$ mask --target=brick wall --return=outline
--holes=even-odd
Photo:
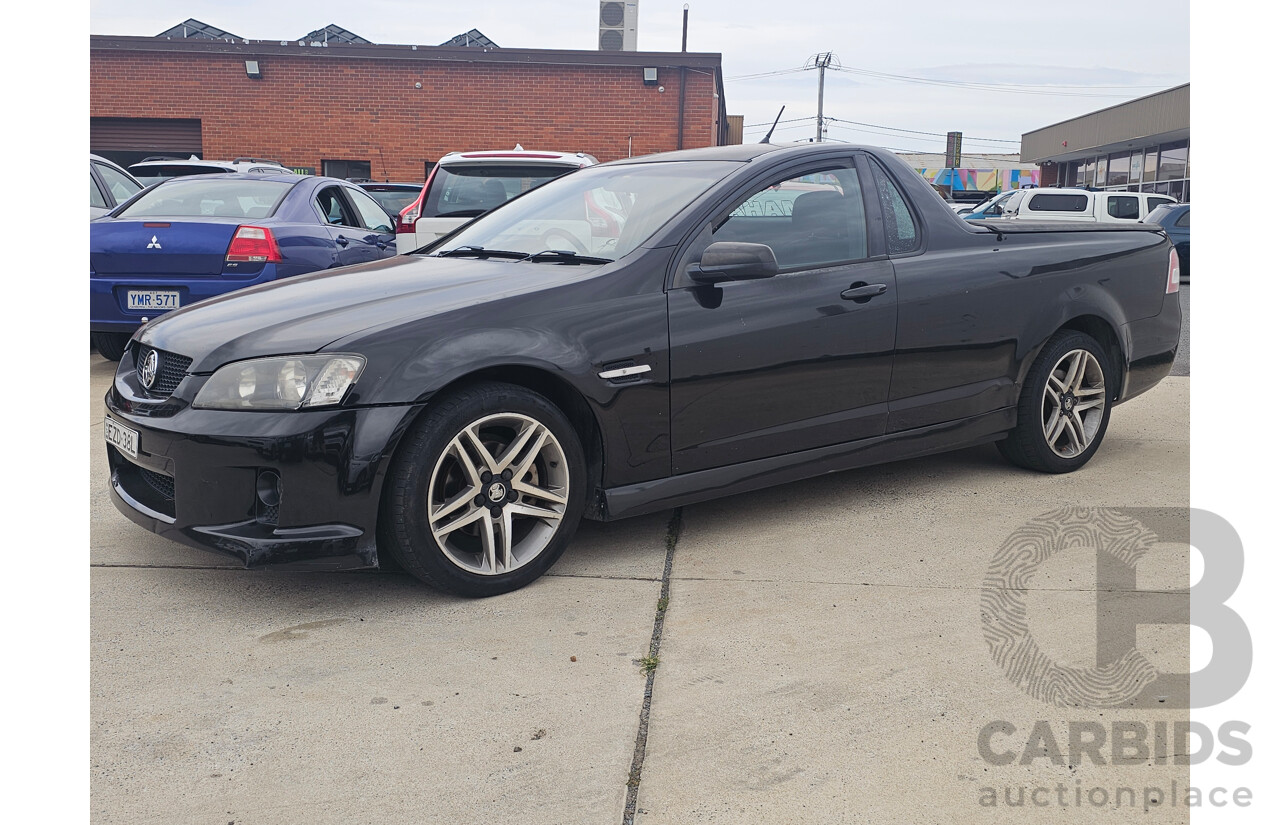
[[[672,150],[677,146],[680,69],[659,68],[659,86],[644,86],[639,68],[629,66],[554,65],[394,59],[352,59],[307,49],[296,55],[237,53],[229,54],[91,49],[90,117],[200,118],[204,158],[216,159],[249,156],[277,159],[288,165],[320,168],[324,159],[369,160],[375,179],[422,180],[425,160],[435,161],[449,151],[509,148],[520,142],[526,149],[588,152],[603,161],[627,157],[629,137],[633,155]],[[712,74],[688,68],[684,125],[684,148],[715,145],[718,107]],[[258,59],[263,77],[257,81],[246,75],[244,60]]]

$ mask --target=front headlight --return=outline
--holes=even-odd
[[[259,409],[292,410],[333,405],[340,403],[348,390],[360,375],[365,363],[363,356],[346,354],[278,357],[237,362],[220,367],[200,390],[192,405],[197,408],[216,409]]]

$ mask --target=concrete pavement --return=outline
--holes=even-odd
[[[979,607],[984,574],[1003,539],[1030,519],[1060,506],[1187,506],[1189,378],[1173,378],[1114,413],[1106,443],[1086,470],[1067,476],[1034,475],[1007,466],[991,447],[829,476],[683,509],[679,517],[659,659],[649,699],[639,659],[649,652],[672,519],[668,513],[605,525],[587,523],[554,572],[523,591],[480,602],[443,597],[400,574],[298,574],[242,571],[214,556],[158,539],[117,514],[106,496],[101,404],[113,366],[91,355],[92,810],[94,822],[376,823],[421,822],[617,823],[624,819],[629,775],[639,780],[635,822],[1090,821],[1118,811],[1073,803],[1076,788],[1186,784],[1186,766],[991,765],[978,756],[977,733],[992,720],[1008,720],[1019,732],[995,741],[1020,753],[1036,720],[1047,721],[1065,750],[1072,721],[1177,720],[1185,710],[1062,710],[1020,692],[987,653]],[[1088,557],[1067,553],[1036,580],[1027,599],[1031,630],[1053,657],[1089,663],[1097,587]],[[981,788],[1066,786],[1069,806],[983,807]],[[1185,586],[1186,548],[1164,546],[1141,571],[1143,588]],[[1175,670],[1187,660],[1187,636],[1142,628],[1141,641],[1159,665]],[[1186,822],[1186,809],[1163,805],[1143,818]],[[650,718],[642,761],[635,761],[638,720],[646,708]]]

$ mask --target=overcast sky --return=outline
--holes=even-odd
[[[844,2],[840,0],[690,0],[689,51],[722,53],[728,113],[745,115],[747,143],[761,138],[781,106],[787,106],[773,142],[809,138],[815,133],[817,71],[750,77],[801,68],[817,53],[831,52],[843,69],[826,73],[824,115],[838,119],[829,125],[828,138],[914,151],[943,151],[947,130],[963,131],[966,153],[1016,151],[1021,133],[1189,81],[1190,0],[1159,4],[1108,1],[990,3],[920,0],[909,4]],[[435,45],[475,27],[503,48],[595,49],[599,0],[564,0],[556,3],[489,0],[467,3],[426,3],[401,0],[367,0],[358,4],[328,0],[94,0],[90,6],[90,33],[152,36],[191,17],[248,39],[295,39],[333,22],[375,43]],[[679,51],[683,0],[639,0],[638,46],[641,51]]]

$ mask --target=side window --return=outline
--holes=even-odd
[[[1190,213],[1188,208],[1178,219],[1175,224],[1177,227],[1189,228],[1189,223]]]
[[[1086,213],[1089,209],[1089,195],[1080,194],[1036,193],[1029,198],[1027,205],[1027,211],[1054,211]]]
[[[361,190],[347,188],[346,193],[355,206],[365,227],[372,230],[382,232],[393,232],[391,218],[378,204],[373,198]]]
[[[1108,196],[1107,201],[1107,212],[1111,217],[1119,219],[1130,219],[1137,220],[1139,216],[1139,200],[1137,196]]]
[[[877,163],[873,163],[873,173],[876,179],[876,188],[884,217],[888,253],[893,254],[909,252],[915,250],[919,244],[918,229],[904,198],[897,186]]]
[[[711,232],[711,242],[723,241],[761,243],[772,247],[781,269],[823,266],[867,257],[867,230],[860,183],[854,167],[836,166],[777,181],[757,191],[738,204]]]
[[[141,190],[140,186],[112,167],[99,163],[95,165],[99,174],[102,178],[115,201],[119,203],[128,199]]]
[[[97,183],[91,175],[90,180],[90,203],[91,207],[107,208],[108,204]]]
[[[360,224],[343,200],[337,186],[323,188],[318,195],[316,201],[321,213],[329,224],[359,228]]]

